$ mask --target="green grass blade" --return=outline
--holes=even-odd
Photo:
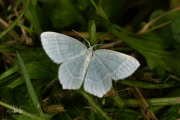
[[[32,29],[27,27],[22,24],[17,24],[18,27],[22,28],[28,32],[30,33],[34,32]]]
[[[43,118],[39,117],[27,112],[12,106],[5,103],[1,101],[0,100],[0,105],[9,109],[13,111],[14,112],[16,112],[24,115],[36,120],[43,120]]]
[[[24,76],[27,87],[30,94],[31,98],[33,102],[33,103],[39,112],[40,116],[44,118],[45,120],[45,118],[40,105],[37,97],[34,89],[30,80],[29,76],[27,72],[23,61],[19,53],[20,52],[17,52],[17,56],[20,67]]]
[[[165,106],[172,105],[176,105],[180,104],[180,97],[167,97],[163,98],[156,98],[146,99],[147,103],[151,106]],[[138,100],[134,99],[124,99],[126,106],[133,107],[137,107],[141,106],[141,105]]]
[[[19,78],[17,79],[16,79],[11,83],[6,86],[7,88],[11,88],[12,89],[21,85],[25,82],[24,79],[20,78]]]
[[[0,33],[0,39],[5,35],[12,29],[14,29],[12,28],[16,26],[16,25],[23,16],[29,4],[29,1],[31,0],[27,0],[26,4],[23,10],[16,20],[6,29]]]
[[[90,0],[90,1],[97,11],[102,17],[103,18],[108,21],[109,21],[108,17],[107,16],[100,6],[97,6],[95,2],[93,1],[95,0]]]
[[[172,87],[179,86],[179,84],[153,84],[139,81],[131,80],[123,80],[118,82],[121,84],[131,86],[136,87],[150,89],[156,89],[171,88]]]
[[[101,108],[97,105],[96,104],[93,100],[87,93],[82,90],[77,91],[82,94],[88,101],[99,113],[100,114],[107,120],[111,120],[111,119]]]
[[[34,29],[33,30],[37,33],[38,37],[42,32],[42,30],[40,26],[40,22],[38,17],[37,10],[35,9],[37,9],[33,4],[32,2],[31,2],[28,7],[24,14],[24,15],[27,19],[33,26]]]
[[[9,76],[13,74],[19,70],[18,66],[16,64],[15,66],[7,70],[1,74],[0,75],[0,82],[3,78],[4,79]]]

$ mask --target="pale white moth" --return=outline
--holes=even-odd
[[[126,78],[132,74],[133,74],[135,70],[139,67],[140,63],[134,58],[128,55],[118,52],[110,50],[102,49],[98,49],[100,50],[93,51],[93,47],[90,46],[88,49],[84,44],[77,40],[73,38],[59,33],[51,32],[43,32],[41,35],[41,40],[43,48],[52,61],[53,61],[58,64],[61,64],[59,68],[58,74],[59,80],[62,85],[63,90],[64,89],[74,89],[72,90],[78,89],[83,85],[85,91],[96,96],[100,97],[100,98],[110,90],[112,86],[112,80],[116,80],[115,81]]]

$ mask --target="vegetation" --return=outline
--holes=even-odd
[[[105,119],[110,120],[140,120],[144,119],[163,120],[175,120],[180,119],[180,27],[180,2],[177,0],[120,0],[35,0],[14,0],[12,1],[0,0],[0,79],[0,119],[17,120],[101,120]],[[120,80],[117,82],[113,82],[113,89],[101,99],[87,93],[82,89],[73,91],[71,90],[63,90],[57,78],[59,65],[57,65],[51,61],[42,48],[40,40],[40,34],[44,31],[53,31],[62,33],[76,38],[86,44],[86,41],[80,36],[71,30],[77,31],[82,35],[88,39],[92,45],[97,44],[104,44],[97,47],[114,50],[128,54],[135,57],[141,64],[140,68],[130,77],[124,80]]]

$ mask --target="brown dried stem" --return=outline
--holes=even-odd
[[[140,91],[137,87],[133,87],[135,88],[132,88],[132,91],[134,95],[139,101],[140,102],[143,109],[143,110],[148,112],[146,116],[145,114],[146,119],[149,120],[151,118],[153,120],[158,120],[154,113],[150,110],[148,109],[149,105],[148,104],[144,98]],[[151,116],[148,116],[149,115]]]
[[[171,10],[164,13],[150,21],[144,26],[142,30],[141,30],[136,34],[141,34],[146,32],[152,24],[164,16],[170,13],[170,12],[174,12],[175,11],[180,10],[180,7],[178,7],[176,8]],[[166,22],[165,24],[167,24]]]

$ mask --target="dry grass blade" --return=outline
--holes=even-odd
[[[133,90],[132,91],[134,95],[140,102],[143,109],[144,112],[145,110],[145,118],[148,120],[151,118],[153,120],[158,120],[154,113],[150,110],[148,109],[149,105],[148,104],[144,98],[140,91],[137,87],[135,87],[131,89]]]
[[[155,18],[146,24],[137,34],[141,34],[146,32],[152,24],[164,16],[172,12],[174,12],[178,10],[180,10],[180,7],[178,7],[176,8],[164,13],[161,15]],[[167,24],[166,22],[165,24]],[[168,21],[168,23],[169,23],[169,22]]]

